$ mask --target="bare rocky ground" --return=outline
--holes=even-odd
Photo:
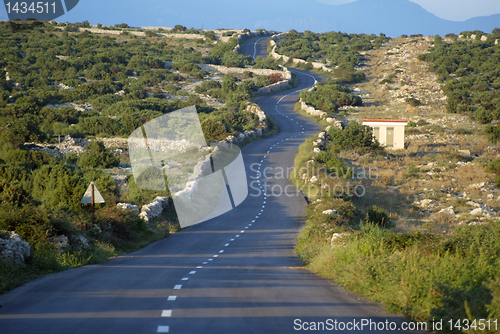
[[[481,224],[500,217],[500,190],[494,183],[494,175],[484,172],[487,162],[499,158],[499,148],[488,142],[483,132],[485,126],[473,121],[466,115],[445,113],[446,100],[436,76],[430,71],[427,63],[417,59],[418,55],[426,52],[432,45],[432,37],[395,38],[379,49],[365,52],[366,61],[358,67],[365,72],[367,80],[352,87],[363,99],[364,106],[350,109],[346,118],[358,121],[368,118],[406,119],[414,122],[418,126],[406,129],[406,150],[390,151],[386,157],[376,158],[368,155],[362,156],[348,152],[342,153],[342,157],[347,159],[355,166],[378,167],[378,176],[375,180],[364,179],[357,181],[366,187],[366,193],[357,203],[363,210],[374,204],[387,209],[399,230],[427,229],[437,233],[448,233],[450,226],[457,224]],[[413,107],[408,105],[407,98],[418,99],[423,104]]]

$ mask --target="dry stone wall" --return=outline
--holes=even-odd
[[[147,221],[159,216],[168,205],[169,201],[169,197],[164,197],[158,196],[150,203],[143,206],[142,207],[139,216],[140,217]]]
[[[99,34],[119,35],[123,33],[127,33],[131,35],[139,36],[144,37],[146,32],[126,30],[109,30],[96,28],[78,28],[78,32],[88,31],[92,33]],[[158,36],[177,39],[206,39],[205,35],[193,34],[184,34],[166,33],[168,34],[157,33]],[[65,27],[55,27],[62,30]]]
[[[218,72],[224,74],[242,74],[245,72],[250,72],[256,75],[263,75],[280,74],[284,80],[268,86],[260,88],[257,92],[258,95],[264,95],[281,90],[285,89],[289,86],[292,76],[291,72],[285,67],[281,67],[284,69],[281,71],[277,70],[265,69],[238,68],[236,67],[227,67],[219,65],[203,64],[199,64],[200,69],[209,72]]]
[[[299,101],[302,110],[311,115],[319,117],[323,119],[334,126],[338,127],[342,129],[343,128],[343,124],[341,120],[335,118],[329,117],[327,117],[327,113],[323,111],[310,106],[306,103],[300,98]]]
[[[256,31],[252,31],[248,33],[242,33],[238,35],[237,40],[240,41],[245,38],[259,37],[262,36],[262,37],[266,36],[270,36],[275,34],[275,32],[273,31],[261,31],[263,32]],[[234,51],[239,52],[239,51],[241,48],[240,44],[238,44],[234,49]]]
[[[272,47],[272,50],[270,54],[274,59],[283,59],[284,62],[288,62],[290,59],[290,57],[283,55],[277,54],[276,50],[282,37],[282,36],[287,33],[283,33],[272,36],[270,43]],[[330,72],[333,70],[324,64],[317,62],[311,62],[313,68],[322,70],[326,72]],[[295,64],[299,65],[303,65],[307,63],[305,60],[294,58],[292,58],[292,62]]]
[[[244,72],[248,72],[252,73],[256,75],[262,75],[281,74],[285,80],[289,80],[292,76],[290,71],[284,67],[282,71],[279,70],[265,69],[239,68],[240,67],[227,67],[219,65],[205,64],[198,64],[199,68],[205,71],[210,72],[218,72],[224,74],[243,74]]]

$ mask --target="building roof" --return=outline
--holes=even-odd
[[[363,119],[363,123],[399,123],[406,123],[408,122],[407,120],[403,120],[385,119]]]

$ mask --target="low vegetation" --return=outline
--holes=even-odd
[[[32,254],[25,265],[0,261],[0,294],[38,276],[82,265],[102,262],[111,257],[138,249],[179,229],[176,214],[171,204],[160,217],[147,221],[115,205],[121,202],[143,206],[158,196],[171,197],[168,191],[149,191],[138,188],[130,171],[130,160],[123,140],[144,123],[178,109],[196,105],[207,141],[216,141],[264,126],[268,130],[264,135],[270,135],[279,130],[270,118],[260,122],[256,115],[246,110],[248,101],[259,88],[281,80],[279,76],[253,76],[248,72],[241,78],[229,75],[218,81],[215,74],[202,71],[198,64],[218,64],[235,67],[278,68],[273,61],[259,59],[255,61],[233,51],[238,42],[234,37],[227,43],[220,42],[213,33],[204,40],[170,38],[169,34],[199,34],[204,33],[178,25],[172,30],[146,31],[142,37],[134,33],[143,33],[124,24],[112,27],[98,26],[102,31],[122,30],[121,34],[95,34],[80,28],[91,28],[88,22],[74,24],[38,23],[13,32],[7,22],[0,22],[0,171],[0,233],[13,230],[32,246]],[[91,223],[90,205],[79,203],[91,180],[106,200],[104,204],[96,204],[95,224]],[[88,144],[80,151],[74,150],[69,153],[53,152],[51,145],[60,145],[61,137],[67,135]],[[77,242],[81,238],[89,243],[83,247]]]
[[[308,62],[298,67],[305,70],[313,70],[312,62],[320,62],[332,68],[334,77],[338,80],[344,82],[361,82],[364,78],[364,74],[355,68],[363,58],[361,53],[374,48],[378,48],[389,40],[384,34],[377,35],[353,34],[349,34],[338,32],[314,33],[310,31],[306,31],[302,34],[292,30],[284,35],[276,51],[279,54],[303,60]],[[294,67],[298,66],[290,60],[284,65]]]
[[[464,32],[459,37],[455,35],[448,35],[444,39],[439,36],[434,37],[434,44],[429,53],[421,54],[418,59],[427,61],[431,64],[431,68],[443,83],[443,90],[447,98],[446,112],[451,113],[466,114],[483,124],[500,119],[500,80],[498,75],[500,68],[500,45],[494,43],[500,38],[500,29],[494,29],[491,34],[486,34],[480,31]],[[490,140],[497,141],[496,130],[489,130]],[[483,42],[481,38],[487,38]],[[474,35],[474,40],[470,37]]]
[[[369,50],[365,56],[368,63],[363,68],[367,80],[349,87],[362,97],[363,105],[353,107],[344,115],[351,125],[342,130],[332,127],[328,132],[327,141],[318,154],[312,150],[318,145],[311,139],[301,146],[295,161],[295,170],[310,171],[293,177],[293,181],[309,198],[305,216],[306,222],[295,249],[309,269],[349,289],[382,303],[391,311],[405,314],[409,319],[431,323],[437,320],[468,319],[472,325],[474,319],[497,319],[500,313],[499,254],[498,242],[500,227],[496,198],[500,192],[492,182],[498,178],[498,152],[495,147],[487,144],[487,134],[494,138],[495,124],[487,126],[471,122],[469,116],[445,114],[446,102],[433,73],[428,70],[425,63],[416,59],[430,43],[419,35],[392,40],[380,50]],[[407,151],[388,151],[373,143],[371,131],[356,122],[363,118],[410,118],[406,133]],[[496,333],[495,329],[480,331],[477,320],[474,327],[443,331],[449,333]],[[490,45],[489,40],[483,43],[486,49]]]
[[[330,80],[317,84],[311,91],[305,90],[300,93],[300,96],[305,103],[323,111],[333,113],[337,111],[339,107],[350,106],[362,106],[362,100],[359,96],[351,94],[352,92],[350,89],[344,86],[339,82],[335,80]]]

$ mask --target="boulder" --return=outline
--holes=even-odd
[[[19,263],[25,263],[27,259],[31,254],[31,249],[29,243],[22,240],[18,234],[14,232],[9,232],[7,235],[0,239],[0,256],[3,260]]]
[[[78,251],[86,250],[90,248],[89,242],[88,242],[87,238],[81,235],[74,235],[72,238],[72,245],[75,250]]]
[[[127,203],[118,203],[117,206],[118,207],[124,210],[130,211],[137,215],[139,215],[139,209],[138,205],[135,205]]]
[[[59,253],[62,253],[65,249],[69,247],[69,242],[68,237],[64,235],[61,235],[59,236],[53,240],[54,244],[54,245]]]
[[[454,216],[455,212],[454,214],[453,206],[449,206],[451,207],[445,208],[443,209],[438,212],[438,214],[441,214],[447,216]]]
[[[483,209],[479,207],[479,208],[474,209],[469,212],[470,215],[483,215]]]

